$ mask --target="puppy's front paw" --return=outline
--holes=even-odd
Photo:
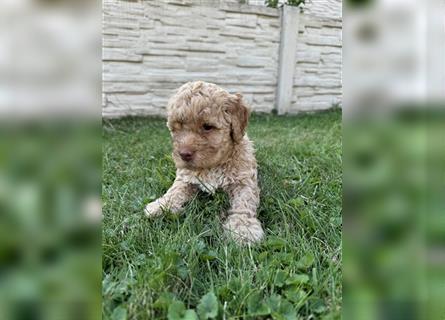
[[[162,214],[162,208],[157,199],[154,201],[146,205],[144,212],[147,217],[154,217],[158,216]]]
[[[224,228],[229,235],[236,241],[241,244],[247,244],[257,242],[263,238],[264,234],[260,221],[256,218],[248,216],[244,214],[233,214],[229,216],[224,224]]]

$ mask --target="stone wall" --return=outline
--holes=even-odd
[[[167,0],[157,1],[138,1],[104,0],[103,7],[103,117],[116,117],[130,115],[163,115],[168,98],[183,83],[197,79],[217,83],[231,92],[241,92],[256,112],[271,112],[275,107],[280,35],[280,10],[262,6],[242,5],[236,3],[220,1]],[[303,110],[325,109],[341,99],[341,38],[341,19],[301,17],[299,27],[300,31],[295,72],[293,104],[288,111],[294,113]]]
[[[299,35],[297,43],[296,62],[296,67],[294,75],[293,97],[289,112],[294,113],[300,111],[322,110],[341,104],[342,94],[342,22],[340,18],[325,18],[312,15],[301,14],[299,24]]]
[[[302,9],[305,14],[328,18],[342,18],[342,0],[306,0],[305,4],[301,5]],[[265,6],[265,0],[245,0],[250,5]],[[279,0],[280,5],[286,2],[286,0]]]

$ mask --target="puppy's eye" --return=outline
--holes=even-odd
[[[202,127],[204,131],[210,131],[214,129],[215,127],[209,124],[204,124]]]

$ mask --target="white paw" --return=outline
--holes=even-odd
[[[163,211],[161,206],[157,200],[154,201],[146,205],[144,212],[147,217],[155,217],[161,215]]]
[[[224,224],[224,228],[229,235],[236,241],[241,244],[245,244],[254,243],[259,241],[263,238],[264,234],[260,221],[256,218],[251,218],[246,215],[242,214],[233,214],[229,216]]]

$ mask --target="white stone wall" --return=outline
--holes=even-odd
[[[293,113],[304,111],[323,110],[342,103],[342,0],[307,0],[302,7],[299,23],[299,35],[297,47],[296,67],[294,74],[294,86],[292,102],[288,112]],[[264,0],[248,0],[250,5],[264,6]],[[287,0],[280,0],[281,4]]]
[[[173,92],[183,83],[197,79],[217,83],[231,92],[241,92],[256,112],[270,112],[275,107],[280,35],[280,10],[261,6],[240,5],[235,2],[197,0],[148,0],[138,1],[104,0],[103,7],[103,117],[116,117],[130,115],[164,115],[166,103]],[[328,108],[327,101],[336,101],[341,94],[341,39],[337,36],[341,29],[341,18],[333,22],[326,18],[305,18],[300,19],[300,31],[295,70],[294,99],[290,112]]]
[[[313,15],[319,17],[327,18],[332,19],[342,19],[342,0],[306,0],[304,7],[304,13],[309,15]]]
[[[301,5],[302,10],[305,14],[314,15],[319,17],[332,18],[342,18],[342,0],[306,0],[304,5]],[[265,6],[265,0],[245,0],[250,5]],[[279,0],[280,5],[287,2],[286,0]]]
[[[292,104],[289,110],[290,113],[295,113],[301,111],[308,111],[328,109],[334,105],[341,105],[342,99],[342,22],[340,18],[336,19],[319,17],[313,15],[301,14],[299,24],[299,35],[297,43],[296,62],[296,67],[294,75],[294,86]]]

